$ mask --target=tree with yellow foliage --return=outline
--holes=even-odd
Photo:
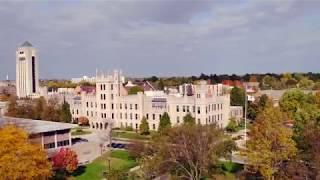
[[[263,111],[259,114],[256,120],[250,129],[250,138],[247,144],[247,149],[243,151],[247,157],[249,166],[255,171],[259,172],[267,179],[272,179],[281,171],[282,163],[291,159],[296,155],[297,151],[294,140],[292,138],[293,133],[291,129],[285,126],[286,121],[287,119],[286,115],[277,108],[270,106]]]
[[[31,144],[28,139],[28,134],[22,129],[18,128],[14,126],[6,126],[0,129],[0,179],[37,179],[47,179],[52,175],[51,168],[51,164],[48,160],[45,151],[39,145]]]

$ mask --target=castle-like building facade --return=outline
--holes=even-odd
[[[196,84],[189,84],[181,85],[178,92],[174,93],[170,93],[163,91],[152,91],[138,92],[137,94],[129,95],[125,87],[125,78],[120,71],[115,71],[110,74],[97,73],[96,78],[96,88],[92,91],[82,91],[81,94],[73,98],[70,103],[72,118],[75,121],[82,117],[87,117],[91,128],[99,130],[107,129],[111,122],[113,128],[120,128],[131,127],[138,130],[143,116],[147,119],[150,130],[157,130],[159,125],[160,119],[164,112],[168,113],[173,126],[183,123],[183,117],[189,112],[199,124],[208,124],[215,123],[221,127],[226,127],[230,118],[230,96],[228,92],[228,87],[221,84],[210,84],[205,81],[200,81]]]

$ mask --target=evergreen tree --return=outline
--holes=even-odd
[[[160,121],[158,129],[159,132],[162,132],[167,129],[171,127],[170,117],[169,116],[167,112],[164,112],[160,119]]]
[[[150,134],[149,129],[149,125],[145,117],[143,117],[141,121],[141,123],[139,127],[140,133],[140,134],[145,135],[146,135]]]
[[[244,106],[245,102],[245,93],[244,89],[238,88],[239,87],[235,87],[231,90],[230,99],[231,102],[230,102],[232,106]]]
[[[70,110],[70,105],[68,103],[64,101],[61,107],[60,112],[60,120],[63,122],[70,123],[72,118],[72,116]]]
[[[46,101],[42,95],[38,100],[37,98],[36,104],[34,108],[35,108],[35,118],[33,118],[39,120],[41,119],[41,115],[45,109],[47,105],[46,102]]]
[[[187,124],[195,124],[195,118],[193,117],[192,116],[189,112],[188,114],[186,114],[183,118],[184,123]]]

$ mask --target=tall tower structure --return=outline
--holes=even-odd
[[[16,54],[16,87],[17,95],[19,98],[23,98],[28,97],[39,92],[39,83],[38,60],[37,51],[32,45],[32,44],[27,41],[26,41],[17,49]]]

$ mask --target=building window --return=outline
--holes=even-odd
[[[200,114],[200,107],[198,107],[198,114]]]
[[[153,120],[155,120],[155,114],[153,114]]]
[[[36,57],[32,56],[32,87],[33,93],[36,93],[36,81],[35,72],[36,70],[35,67],[36,69],[35,64],[35,58]]]
[[[148,121],[149,117],[149,114],[146,114],[146,118]]]
[[[127,104],[125,104],[125,109],[127,109]]]
[[[89,116],[89,111],[87,111],[87,116]]]
[[[176,107],[176,111],[179,112],[179,106],[177,105]]]
[[[125,113],[125,119],[127,119],[127,113]]]
[[[191,112],[189,110],[189,106],[187,106],[187,112]]]
[[[111,95],[111,100],[115,99],[114,98],[114,95],[112,93]]]
[[[77,116],[79,113],[78,108],[76,111]]]
[[[138,104],[135,104],[135,110],[138,110]]]
[[[138,124],[136,122],[136,129],[138,129]]]
[[[122,103],[120,103],[120,109],[122,109]]]
[[[103,90],[103,85],[101,84],[100,86],[100,90]]]
[[[160,113],[159,116],[159,121],[161,119],[162,115]]]
[[[112,111],[114,108],[114,104],[112,102],[111,107]]]
[[[177,116],[177,124],[181,123],[180,122],[180,118],[181,117]]]
[[[114,113],[112,113],[112,119],[114,119]]]
[[[130,113],[130,118],[132,121],[132,113]]]
[[[154,123],[153,126],[153,130],[157,129],[156,128]]]
[[[111,84],[111,90],[113,90],[113,84]]]
[[[135,114],[135,119],[138,120],[138,114]]]
[[[130,110],[132,110],[132,104],[130,104]]]
[[[61,141],[57,142],[57,146],[59,147],[64,146],[68,146],[69,144],[69,140],[63,140],[65,141]]]
[[[193,107],[193,112],[195,112],[195,108],[196,109],[194,105]]]
[[[86,102],[87,107],[89,107],[89,102]]]
[[[198,124],[200,124],[200,119],[198,119]]]
[[[91,108],[93,108],[93,103],[91,101]]]
[[[183,112],[187,111],[185,110],[185,106],[183,106]]]
[[[49,144],[44,144],[44,148],[47,149],[55,148],[55,143],[47,143]]]
[[[122,113],[120,113],[120,119],[122,119]]]

